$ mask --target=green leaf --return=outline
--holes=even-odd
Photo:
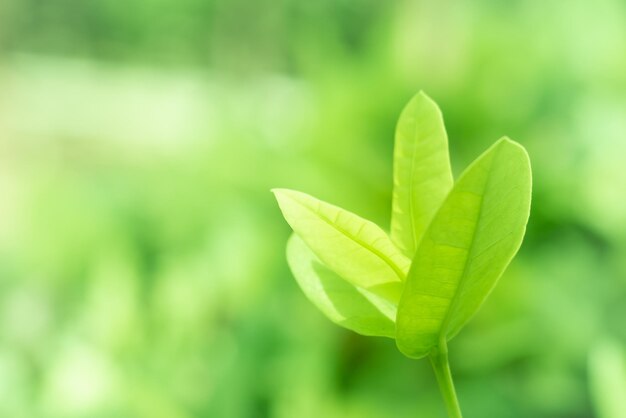
[[[393,242],[411,259],[426,228],[452,187],[453,182],[448,153],[448,140],[442,116],[438,106],[425,93],[420,92],[411,99],[401,113],[396,130],[394,154],[394,182],[391,225],[391,235]]]
[[[295,232],[324,264],[341,277],[351,283],[381,296],[394,303],[398,303],[403,287],[403,283],[411,261],[397,249],[383,230],[373,223],[336,206],[321,201],[301,192],[284,189],[273,189],[274,193],[285,218]]]
[[[395,338],[395,327],[396,307],[389,302],[365,290],[348,283],[325,266],[321,262],[299,237],[294,234],[290,239],[287,246],[287,257],[289,265],[298,283],[308,299],[315,305],[334,323],[363,335]]]
[[[427,355],[433,347],[452,338],[479,308],[521,245],[530,210],[531,174],[528,156],[523,147],[504,137],[472,163],[462,175],[430,224],[417,250],[398,309],[397,326],[397,346],[407,356],[417,358]]]

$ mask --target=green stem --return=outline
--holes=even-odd
[[[440,391],[443,397],[449,417],[452,418],[462,418],[460,407],[457,398],[449,364],[447,345],[445,340],[442,340],[439,345],[431,351],[429,358],[436,375]]]

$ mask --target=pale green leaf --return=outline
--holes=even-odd
[[[391,225],[391,236],[393,241],[408,257],[412,258],[423,233],[452,187],[453,182],[448,153],[448,140],[441,113],[437,105],[425,93],[421,92],[414,96],[402,111],[396,129],[394,155],[394,182]]]
[[[403,283],[411,261],[399,251],[382,229],[375,224],[336,206],[321,201],[303,193],[284,189],[274,189],[274,193],[285,218],[296,233],[325,265],[341,277],[353,284],[382,296],[394,303],[398,303],[403,287]]]
[[[332,321],[341,326],[363,335],[395,338],[395,327],[396,307],[389,302],[365,290],[348,283],[325,266],[321,262],[299,237],[294,234],[290,239],[287,246],[287,257],[289,265],[298,283],[308,299],[315,305]]]
[[[416,253],[398,309],[397,326],[397,343],[400,350],[408,356],[417,358],[427,355],[434,346],[453,337],[479,308],[521,245],[530,209],[531,181],[530,163],[524,147],[504,137],[472,163],[460,178],[427,229]]]

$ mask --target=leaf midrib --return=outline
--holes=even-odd
[[[346,237],[373,253],[386,263],[394,272],[397,276],[400,282],[403,282],[404,274],[400,268],[390,259],[381,252],[372,246],[354,236],[333,222],[328,218],[322,214],[315,211],[310,207],[305,204],[294,199],[295,202],[313,214]],[[321,206],[321,202],[318,202],[318,207]]]
[[[467,279],[469,266],[469,262],[473,253],[476,242],[476,235],[478,228],[476,227],[473,231],[470,245],[468,249],[467,256],[463,271],[454,295],[450,303],[442,324],[438,337],[439,341],[446,339],[447,329],[451,320],[451,314],[457,306],[460,297],[461,291]],[[488,190],[489,185],[492,181],[492,176],[490,175],[492,171],[494,162],[500,151],[498,148],[490,163],[487,172],[487,180],[485,184],[484,190]],[[482,217],[486,192],[481,194],[476,225],[478,225]],[[468,173],[470,168],[469,166]]]
[[[416,230],[414,211],[413,193],[412,193],[414,182],[414,170],[415,162],[417,158],[418,142],[417,138],[418,134],[418,115],[419,113],[417,109],[415,109],[414,114],[415,122],[414,120],[413,150],[411,158],[410,174],[409,181],[409,187],[408,192],[410,220],[411,225],[410,226],[412,246],[412,252],[416,251],[418,247],[418,240]]]

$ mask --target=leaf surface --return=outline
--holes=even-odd
[[[290,239],[287,246],[287,257],[289,265],[299,285],[308,299],[332,321],[341,326],[363,335],[395,338],[395,327],[396,307],[389,302],[367,291],[350,284],[334,273],[323,264],[298,236],[294,234]]]
[[[452,187],[453,182],[448,153],[448,140],[442,116],[438,106],[425,93],[421,92],[412,98],[402,111],[396,129],[394,153],[394,184],[392,206],[391,233],[392,241],[411,259],[427,226]]]
[[[448,340],[456,334],[479,308],[521,245],[530,210],[531,174],[528,156],[523,146],[503,137],[469,166],[459,179],[430,224],[417,250],[398,309],[397,326],[397,345],[405,355],[416,358],[423,357],[442,340]]]
[[[294,231],[327,267],[348,282],[377,294],[394,303],[398,303],[403,287],[403,282],[410,265],[410,260],[398,250],[384,231],[375,224],[336,206],[326,203],[304,193],[285,189],[274,189],[274,193],[285,218]]]

